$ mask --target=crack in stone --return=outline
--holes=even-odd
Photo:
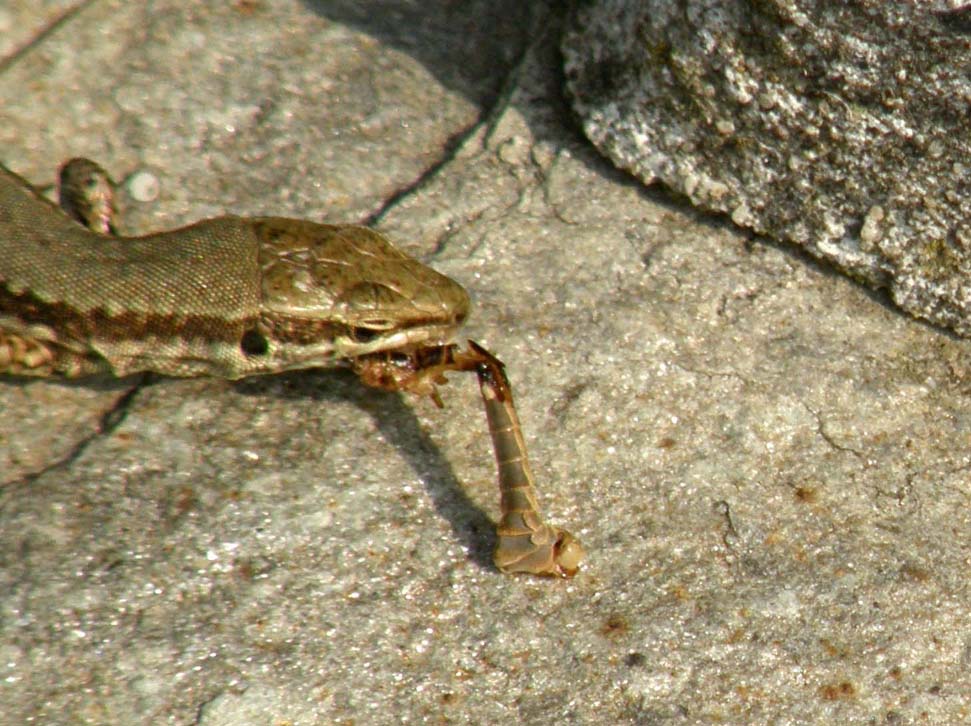
[[[149,376],[146,374],[127,391],[118,398],[102,415],[98,423],[93,431],[76,442],[67,453],[37,470],[26,474],[8,483],[3,489],[13,490],[22,486],[28,486],[38,479],[52,472],[66,469],[79,459],[93,442],[111,435],[125,419],[133,401],[137,393],[143,389]]]
[[[17,48],[8,56],[0,61],[0,74],[2,74],[42,43],[55,32],[85,9],[95,4],[97,0],[85,0],[85,1],[69,9],[53,20],[25,43]]]
[[[821,438],[835,450],[845,453],[851,453],[859,459],[865,464],[867,463],[864,453],[852,447],[839,443],[831,434],[826,431],[826,424],[821,414],[817,411],[811,408],[808,404],[801,402],[803,406],[814,418],[817,424],[816,431]]]

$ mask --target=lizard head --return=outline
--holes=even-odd
[[[403,253],[376,231],[360,226],[337,226],[280,218],[257,219],[254,228],[258,237],[262,293],[260,331],[276,360],[291,368],[333,364],[335,360],[388,351],[408,352],[420,347],[448,344],[467,318],[470,304],[468,294],[459,284]]]

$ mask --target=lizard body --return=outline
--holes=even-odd
[[[173,376],[214,375],[233,379],[254,374],[339,365],[356,356],[449,342],[468,315],[469,297],[460,285],[402,253],[374,229],[349,225],[332,225],[275,217],[219,217],[171,231],[130,238],[99,234],[75,222],[16,175],[0,166],[0,373],[73,376],[106,373],[121,376],[146,370]]]

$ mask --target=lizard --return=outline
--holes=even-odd
[[[502,363],[473,342],[465,353],[451,342],[469,315],[470,297],[461,285],[402,252],[376,230],[358,225],[334,225],[281,217],[220,216],[168,231],[133,237],[115,235],[111,180],[95,162],[74,158],[60,169],[61,206],[48,200],[21,177],[0,164],[0,374],[56,378],[153,373],[176,377],[214,376],[228,379],[312,368],[350,366],[367,386],[429,394],[441,406],[435,386],[447,371],[477,371],[500,472],[501,510],[494,560],[500,572],[568,576],[576,572],[584,549],[570,533],[545,523],[539,514],[524,442]]]

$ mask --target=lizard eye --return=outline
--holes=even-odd
[[[240,341],[240,348],[245,355],[250,356],[261,356],[267,354],[269,347],[268,342],[265,336],[256,329],[250,329],[245,331]]]

